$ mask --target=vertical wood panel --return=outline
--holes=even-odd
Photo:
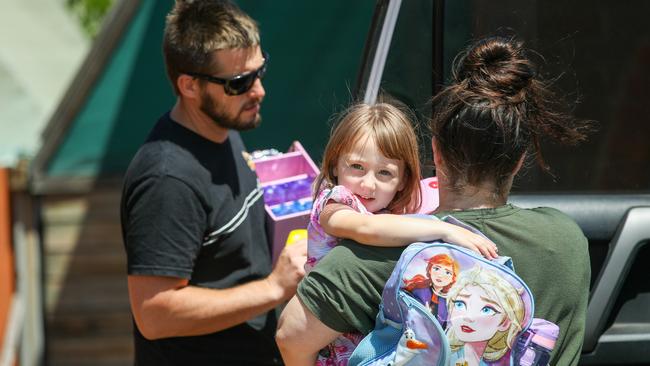
[[[0,346],[4,344],[4,338],[8,320],[8,313],[15,289],[15,278],[13,250],[11,240],[11,213],[9,187],[9,170],[6,168],[0,168]]]

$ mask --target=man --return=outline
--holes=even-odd
[[[274,308],[294,295],[298,281],[302,278],[306,252],[305,243],[288,247],[280,256],[275,267],[271,272],[270,250],[265,232],[262,194],[237,131],[255,128],[261,121],[259,111],[265,92],[261,80],[267,68],[268,55],[261,51],[257,26],[253,20],[231,3],[219,1],[177,1],[167,18],[163,48],[168,76],[178,98],[171,111],[161,117],[134,158],[126,174],[121,207],[123,236],[128,259],[128,286],[134,322],[135,356],[137,365],[280,365],[281,360],[273,339],[276,323]]]

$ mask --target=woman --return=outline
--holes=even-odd
[[[534,157],[541,167],[548,170],[542,155],[541,142],[545,139],[560,143],[575,144],[585,139],[585,126],[562,112],[562,106],[541,78],[521,42],[510,38],[492,37],[479,40],[455,59],[452,83],[433,99],[434,111],[431,124],[433,134],[432,145],[439,186],[439,207],[435,213],[438,217],[450,214],[481,231],[497,245],[499,254],[512,257],[517,272],[531,289],[536,301],[536,316],[559,324],[560,335],[550,364],[576,365],[579,359],[584,331],[590,274],[587,240],[575,222],[563,213],[551,208],[523,209],[507,203],[513,180],[528,156]],[[401,253],[399,249],[364,247],[345,240],[324,258],[316,269],[303,279],[296,295],[282,313],[276,338],[287,365],[312,364],[317,351],[342,332],[359,331],[366,334],[373,329],[383,286]]]

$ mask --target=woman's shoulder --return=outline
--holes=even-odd
[[[575,220],[565,213],[555,208],[549,207],[536,207],[534,208],[519,208],[520,215],[540,225],[551,225],[555,227],[565,227],[580,230],[580,229]]]
[[[388,278],[401,254],[404,248],[402,247],[378,247],[359,244],[352,240],[347,239],[339,241],[341,242],[327,254],[316,268],[323,273],[334,274],[334,277],[344,277],[349,275],[351,277],[364,276],[381,278],[385,282]]]
[[[530,238],[539,238],[545,242],[544,247],[553,246],[553,242],[560,248],[566,248],[570,247],[578,253],[582,253],[588,250],[588,241],[580,227],[573,218],[558,209],[550,207],[537,207],[535,208],[521,209],[518,214],[517,218],[530,236]]]

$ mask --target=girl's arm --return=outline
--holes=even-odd
[[[463,228],[443,221],[389,214],[368,215],[360,213],[343,204],[335,203],[330,203],[325,206],[320,215],[319,222],[327,234],[340,238],[348,238],[367,245],[391,247],[392,246],[403,246],[418,241],[428,241],[439,240],[464,247],[477,252],[489,259],[498,257],[496,245],[486,238]]]

